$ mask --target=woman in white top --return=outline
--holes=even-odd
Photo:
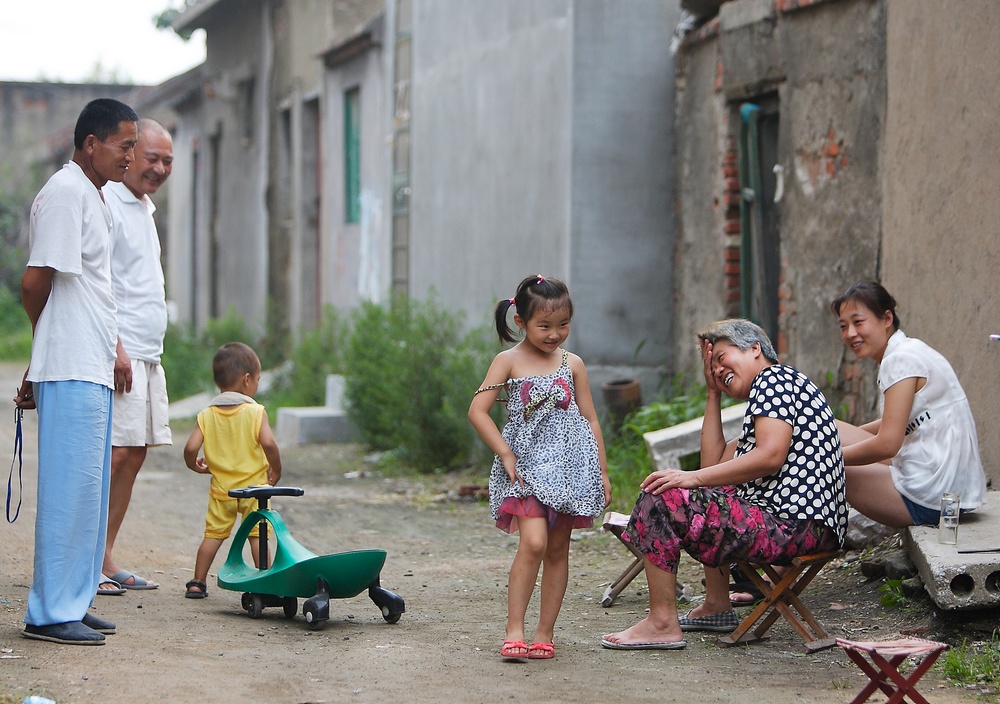
[[[859,512],[885,525],[898,528],[914,525],[937,525],[942,493],[960,493],[962,510],[974,510],[985,502],[986,483],[979,453],[975,424],[968,401],[954,370],[943,356],[918,339],[908,337],[901,331],[894,298],[878,282],[857,283],[831,303],[845,345],[859,358],[873,360],[879,364],[880,418],[859,427],[839,421],[846,473],[848,502]]]

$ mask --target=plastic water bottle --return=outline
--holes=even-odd
[[[957,541],[960,507],[960,498],[959,494],[953,493],[946,493],[942,495],[939,528],[939,543],[944,544],[957,545]]]

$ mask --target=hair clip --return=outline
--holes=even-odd
[[[509,298],[508,300],[510,304],[511,305],[516,305],[515,299],[513,298]]]
[[[537,274],[537,282],[535,283],[541,283],[545,281],[544,277],[541,274]]]

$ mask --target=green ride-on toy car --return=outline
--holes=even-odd
[[[362,550],[318,556],[297,542],[278,513],[268,508],[268,500],[275,496],[301,496],[306,492],[297,487],[252,486],[228,491],[231,498],[256,498],[258,507],[244,518],[234,538],[228,555],[218,574],[218,587],[242,593],[241,604],[251,618],[259,618],[265,607],[281,606],[286,617],[294,618],[298,609],[297,597],[305,598],[302,611],[309,628],[318,630],[329,618],[329,600],[354,597],[366,589],[387,623],[396,623],[405,611],[405,603],[401,597],[380,587],[379,576],[387,554],[382,550]],[[254,526],[259,524],[260,568],[247,563],[243,557],[243,546]],[[268,524],[273,528],[276,544],[273,562],[269,565]]]

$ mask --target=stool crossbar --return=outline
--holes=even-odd
[[[863,704],[877,688],[889,697],[886,704],[902,704],[907,696],[915,704],[928,704],[928,700],[915,690],[915,684],[930,668],[942,653],[950,647],[946,644],[921,638],[910,637],[897,640],[876,642],[857,642],[836,638],[836,642],[869,678],[869,682],[850,704]],[[897,670],[906,657],[924,656],[921,662],[906,677]],[[870,659],[871,663],[867,661],[865,655]]]
[[[717,645],[730,646],[764,640],[766,633],[779,617],[784,617],[802,638],[808,651],[813,652],[833,647],[836,643],[800,599],[802,593],[817,574],[827,563],[843,554],[840,550],[801,556],[794,558],[791,565],[780,575],[772,565],[761,565],[745,562],[737,562],[740,568],[761,592],[765,596],[732,633],[717,640]],[[757,571],[758,567],[763,570],[768,580],[764,579]]]

